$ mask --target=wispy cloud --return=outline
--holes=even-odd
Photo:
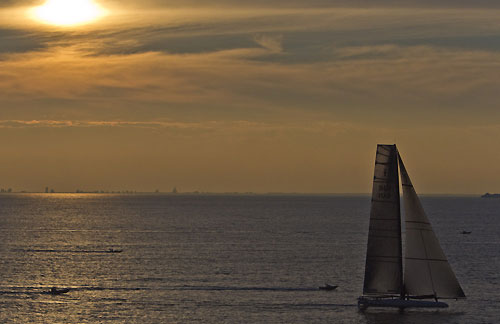
[[[363,126],[342,122],[315,121],[304,123],[295,123],[287,122],[283,123],[257,122],[243,120],[229,121],[214,121],[192,122],[168,121],[127,121],[117,120],[113,121],[105,120],[0,120],[0,129],[39,128],[92,128],[96,127],[103,128],[131,128],[159,130],[164,129],[177,130],[204,131],[228,133],[235,132],[245,133],[252,132],[256,133],[277,132],[293,132],[324,133],[334,134],[361,129]]]
[[[288,111],[300,111],[301,115],[312,112],[329,112],[334,116],[348,118],[351,109],[363,106],[397,112],[419,109],[419,113],[430,112],[438,108],[443,112],[454,112],[460,114],[460,108],[473,103],[478,111],[491,112],[492,106],[488,104],[496,99],[496,90],[500,86],[495,67],[500,65],[500,52],[480,50],[461,50],[428,46],[403,46],[388,44],[372,46],[331,47],[328,60],[304,64],[281,64],[255,60],[271,53],[268,49],[248,48],[193,54],[170,54],[155,52],[127,55],[93,56],[73,48],[54,48],[49,51],[5,56],[0,73],[0,95],[13,105],[12,109],[4,103],[4,111],[15,110],[14,101],[38,100],[54,98],[70,100],[79,108],[78,101],[84,101],[104,110],[120,109],[124,115],[136,108],[148,112],[156,105],[164,105],[164,110],[175,117],[188,106],[201,108],[199,118],[207,118],[207,114],[217,108],[231,109],[232,118],[238,119],[250,111],[255,115],[265,112],[268,117]],[[66,114],[85,112],[86,107],[75,109],[68,107]],[[370,110],[364,109],[366,118],[375,118]],[[160,110],[154,108],[158,117],[165,117]],[[270,45],[279,48],[274,41],[266,40]],[[108,105],[112,99],[114,108]],[[238,70],[238,79],[233,72]]]
[[[271,53],[281,53],[283,50],[282,41],[283,43],[283,35],[273,35],[261,34],[257,34],[253,36],[256,43],[257,43],[264,48],[268,49]]]
[[[0,128],[82,128],[103,127],[132,128],[155,129],[163,128],[180,129],[214,129],[218,127],[219,123],[213,122],[196,123],[182,122],[149,121],[110,121],[96,120],[92,121],[84,120],[0,120]]]

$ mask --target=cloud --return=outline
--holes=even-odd
[[[0,120],[0,129],[45,128],[53,128],[57,129],[72,128],[80,128],[84,129],[93,128],[129,128],[159,130],[173,130],[197,132],[201,131],[215,133],[230,133],[234,134],[239,133],[294,133],[299,132],[303,133],[320,134],[320,133],[332,135],[360,129],[362,126],[343,122],[314,121],[306,123],[286,122],[256,122],[243,120],[227,121],[214,121],[192,122],[170,121],[130,121],[116,120],[112,121],[108,120]]]
[[[254,37],[255,42],[264,48],[268,49],[271,53],[281,53],[283,50],[282,41],[283,43],[283,35],[273,35],[259,34],[255,34]]]
[[[499,84],[493,67],[499,64],[500,45],[495,41],[500,33],[497,10],[427,9],[292,8],[214,9],[162,9],[153,11],[141,10],[127,22],[106,22],[82,29],[5,28],[0,32],[8,41],[0,44],[0,91],[5,117],[11,119],[51,119],[63,113],[69,118],[132,119],[133,115],[143,119],[162,119],[258,120],[269,118],[302,119],[306,116],[350,121],[354,119],[383,121],[410,114],[412,122],[427,120],[434,114],[454,114],[443,122],[453,122],[467,115],[474,119],[484,119],[487,114],[495,114],[496,90]],[[481,114],[470,114],[466,108],[473,104]]]
[[[216,124],[210,122],[202,123],[188,123],[176,122],[154,121],[107,121],[99,120],[95,121],[79,120],[0,120],[0,128],[61,128],[81,128],[104,127],[112,127],[125,128],[129,127],[134,128],[155,129],[162,128],[187,129],[204,129],[215,128]]]
[[[9,12],[3,15],[0,9],[0,25],[9,20],[9,25],[0,30],[0,37],[5,38],[0,47],[1,52],[24,52],[28,48],[44,48],[58,46],[77,46],[84,47],[98,55],[121,54],[135,54],[140,52],[197,53],[261,46],[277,51],[283,48],[283,39],[286,39],[287,52],[293,55],[282,56],[280,60],[320,60],[323,47],[334,42],[337,46],[374,45],[389,43],[404,45],[423,45],[462,47],[500,48],[495,40],[500,32],[497,10],[469,9],[408,9],[395,7],[390,9],[364,8],[258,8],[243,9],[238,7],[229,9],[184,8],[168,9],[142,9],[135,11],[118,11],[104,20],[81,28],[57,28],[36,23],[19,14],[14,16]]]
[[[58,99],[71,101],[62,103],[66,115],[106,115],[116,110],[126,119],[137,114],[137,108],[144,114],[160,118],[171,116],[178,118],[196,113],[197,118],[247,119],[258,118],[301,118],[305,115],[329,115],[346,121],[352,118],[386,120],[385,113],[410,114],[421,119],[430,114],[454,114],[463,117],[467,114],[466,107],[473,105],[479,113],[469,117],[482,118],[494,112],[497,90],[500,85],[494,66],[500,65],[500,52],[473,50],[460,50],[428,46],[403,46],[388,44],[372,46],[331,47],[329,59],[321,62],[293,64],[260,61],[259,57],[265,57],[271,51],[260,48],[246,48],[194,54],[172,54],[153,52],[124,55],[94,56],[75,48],[54,48],[48,51],[4,56],[0,73],[0,97],[4,98],[3,112],[11,116],[18,113],[16,107],[32,100]],[[36,114],[59,114],[61,110],[54,110],[55,103],[36,106]]]
[[[498,2],[494,0],[443,0],[438,2],[430,0],[336,0],[310,0],[306,3],[301,0],[255,0],[249,3],[236,0],[219,0],[215,1],[205,0],[146,0],[141,2],[141,5],[152,7],[160,6],[171,7],[187,6],[196,7],[204,6],[225,7],[366,7],[370,8],[377,7],[389,8],[398,7],[412,7],[416,8],[427,7],[450,7],[469,8],[473,7],[490,8],[499,8]],[[120,1],[121,4],[137,5],[135,1],[131,0]],[[103,1],[112,4],[118,2],[114,0]]]

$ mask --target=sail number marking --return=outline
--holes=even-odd
[[[378,189],[377,198],[380,199],[391,199],[392,195],[392,186],[386,183],[387,184],[380,184],[378,185]]]

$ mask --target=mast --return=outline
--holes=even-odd
[[[400,203],[399,186],[398,155],[396,145],[378,145],[376,154],[369,227],[363,294],[368,295],[387,295],[404,296],[403,276],[401,230]]]
[[[406,229],[405,252],[405,265],[404,280],[406,293],[411,296],[431,296],[435,298],[464,298],[465,295],[443,251],[427,217],[409,177],[400,155],[398,154],[398,159],[400,168],[405,212],[405,225]]]

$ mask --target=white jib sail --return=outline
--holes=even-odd
[[[406,232],[404,281],[406,294],[412,296],[417,296],[432,295],[439,298],[461,298],[465,297],[464,293],[452,269],[451,268],[426,215],[406,170],[401,158],[398,153],[405,212],[405,222]]]

